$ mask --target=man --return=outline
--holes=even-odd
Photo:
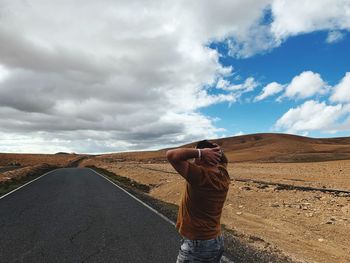
[[[221,233],[221,228],[220,221],[222,210],[228,191],[230,182],[230,178],[226,169],[227,165],[227,159],[220,147],[216,144],[204,140],[197,143],[196,149],[190,148],[182,148],[170,150],[166,153],[167,158],[170,163],[180,175],[186,179],[186,186],[179,209],[176,226],[182,238],[182,242],[177,259],[177,263],[192,262],[220,262],[224,249],[224,242]],[[194,163],[189,160],[195,158]]]

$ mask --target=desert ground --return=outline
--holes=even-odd
[[[61,153],[59,154],[20,154],[4,153],[0,153],[0,184],[3,183],[24,178],[30,174],[37,173],[41,171],[45,171],[56,168],[69,166],[73,162],[82,158],[84,155],[68,154]]]
[[[315,139],[291,135],[271,134],[257,134],[240,136],[215,140],[224,150],[229,160],[228,169],[231,179],[230,188],[223,212],[221,223],[241,239],[260,250],[285,255],[296,262],[308,262],[327,263],[331,262],[350,263],[350,138]],[[8,177],[8,173],[46,163],[50,165],[67,166],[72,162],[81,160],[79,166],[95,166],[110,171],[116,175],[128,178],[149,187],[149,196],[178,206],[186,182],[166,161],[165,154],[167,149],[157,151],[135,152],[95,155],[86,156],[82,160],[80,155],[39,155],[31,156],[0,154],[0,180]],[[193,143],[181,147],[194,147]],[[15,167],[16,162],[20,163],[21,167]],[[8,171],[11,167],[16,170]],[[310,187],[305,189],[299,187]]]
[[[226,141],[220,143],[229,157],[228,169],[231,179],[230,188],[223,212],[221,223],[251,245],[261,250],[280,253],[287,256],[297,262],[317,262],[322,263],[337,262],[350,263],[350,160],[345,158],[349,156],[350,151],[348,139],[343,139],[327,141],[315,141],[300,137],[289,137],[268,135],[239,137],[240,144],[230,143]],[[84,166],[96,166],[150,187],[149,195],[155,198],[178,205],[184,190],[185,180],[175,172],[165,159],[165,150],[150,152],[139,152],[102,155],[86,159],[79,165]],[[305,186],[321,190],[310,190],[304,191],[297,188],[285,188],[274,184],[278,183],[294,186]],[[321,191],[323,189],[337,189],[341,192]],[[241,144],[246,144],[245,148]]]

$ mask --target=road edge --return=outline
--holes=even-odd
[[[0,195],[0,200],[16,191],[33,182],[39,179],[56,170],[60,169],[62,168],[56,168],[56,169],[49,171],[40,176],[35,178],[24,184],[16,188],[5,194],[1,196]]]
[[[167,217],[150,206],[138,198],[133,195],[129,192],[117,184],[98,172],[91,168],[87,168],[89,169],[114,185],[123,191],[131,197],[149,209],[156,214],[162,218],[167,222],[174,226],[175,226],[175,223]],[[227,258],[228,257],[223,256],[222,255],[221,261],[225,263],[235,263]]]

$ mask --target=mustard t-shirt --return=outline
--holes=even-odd
[[[186,181],[186,187],[181,200],[178,213],[176,227],[181,235],[192,240],[203,240],[212,239],[221,234],[220,220],[223,206],[226,198],[230,183],[230,178],[225,166],[219,166],[219,172],[214,172],[203,167],[192,163],[189,163],[188,173],[185,177]]]

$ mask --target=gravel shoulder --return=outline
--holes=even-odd
[[[237,242],[262,253],[276,254],[286,259],[282,260],[277,259],[270,262],[288,262],[287,258],[294,262],[350,262],[350,250],[348,244],[350,237],[350,196],[346,194],[325,193],[318,191],[305,191],[282,189],[276,186],[247,182],[237,182],[234,178],[244,178],[248,175],[254,178],[268,180],[272,182],[288,183],[309,186],[325,187],[350,188],[350,179],[345,174],[337,173],[340,169],[347,169],[350,163],[346,160],[323,163],[309,163],[302,164],[282,163],[250,163],[230,164],[229,170],[232,181],[223,212],[222,221],[223,227],[229,231],[234,238],[231,242],[233,248],[238,248]],[[167,203],[178,205],[180,200],[184,185],[184,180],[166,163],[145,163],[133,161],[114,161],[95,158],[83,161],[82,165],[92,164],[139,183],[150,187],[149,196]],[[323,170],[324,174],[319,174],[321,183],[317,181],[317,173]],[[314,171],[314,167],[318,167],[318,170]]]

